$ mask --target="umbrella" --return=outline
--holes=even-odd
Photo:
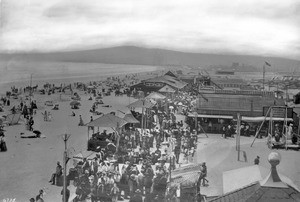
[[[79,101],[74,100],[70,102],[70,105],[73,106],[77,105],[81,105]]]
[[[91,127],[89,126],[98,127],[106,127],[115,128],[124,126],[127,122],[119,117],[116,116],[109,113],[110,114],[106,114],[96,119],[91,122],[86,124],[86,126]]]

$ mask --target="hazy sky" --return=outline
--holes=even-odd
[[[183,51],[217,53],[231,53],[289,57],[290,58],[300,58],[300,0],[2,0],[1,21],[2,25],[0,43],[0,52],[23,51],[45,51],[90,49],[123,45],[136,45],[140,46],[164,48]]]

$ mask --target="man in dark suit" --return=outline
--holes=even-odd
[[[62,165],[61,167],[60,162],[57,162],[56,172],[52,174],[51,178],[49,182],[52,183],[53,186],[55,184],[55,180],[59,177],[62,176]]]

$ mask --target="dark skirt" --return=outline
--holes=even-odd
[[[0,145],[0,151],[7,151],[6,142],[1,142]]]

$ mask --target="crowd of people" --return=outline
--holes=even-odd
[[[92,201],[114,201],[128,199],[132,202],[143,201],[163,201],[166,196],[167,184],[171,170],[175,169],[181,163],[188,163],[194,156],[197,146],[197,131],[184,123],[183,120],[176,120],[177,109],[166,107],[164,105],[171,106],[184,96],[187,98],[188,94],[183,94],[159,103],[151,110],[147,114],[147,123],[144,124],[145,129],[137,128],[133,126],[125,127],[119,132],[119,140],[115,133],[99,132],[92,135],[91,140],[97,140],[106,141],[107,145],[101,145],[101,149],[96,150],[96,155],[93,159],[83,158],[82,161],[77,162],[75,166],[69,170],[68,179],[68,185],[72,179],[76,188],[76,197],[73,201],[78,201],[90,197]],[[118,148],[113,147],[109,147],[109,144],[116,145],[118,144]],[[137,119],[141,118],[137,113],[133,113]]]
[[[142,115],[137,112],[131,112],[143,125],[127,125],[119,131],[119,134],[102,132],[93,134],[91,138],[108,142],[105,146],[98,148],[94,159],[84,158],[75,164],[74,168],[70,168],[67,177],[67,185],[69,186],[72,181],[76,188],[76,197],[73,201],[80,201],[89,197],[93,201],[115,201],[127,199],[132,202],[145,201],[163,201],[167,193],[167,186],[171,171],[184,163],[192,162],[197,148],[197,132],[194,126],[186,124],[183,119],[178,120],[177,114],[184,115],[193,110],[196,97],[185,92],[180,92],[162,100],[156,100],[153,109],[147,109],[144,117],[146,121],[141,121]],[[11,113],[20,113],[26,120],[26,129],[30,131],[34,131],[34,117],[36,114],[37,105],[35,100],[30,101],[21,99],[18,105],[12,107]],[[52,174],[49,182],[54,185],[62,186],[63,167],[58,161],[55,173]],[[116,78],[112,78],[106,82],[117,82],[125,88],[122,91],[117,85],[112,89],[119,92],[115,95],[122,93],[130,95],[127,86],[120,80]],[[51,121],[51,115],[47,110],[43,113],[44,121]],[[36,198],[31,198],[30,201],[42,201],[43,193],[42,189]],[[44,90],[54,93],[56,89],[54,85],[49,84]],[[4,105],[10,106],[9,95],[2,99]],[[79,116],[79,126],[85,125],[80,114]],[[4,133],[0,133],[1,143],[4,139]],[[67,188],[67,200],[70,196],[70,192]],[[92,112],[96,111],[96,105],[94,105]],[[100,92],[91,91],[91,93],[97,94]]]

